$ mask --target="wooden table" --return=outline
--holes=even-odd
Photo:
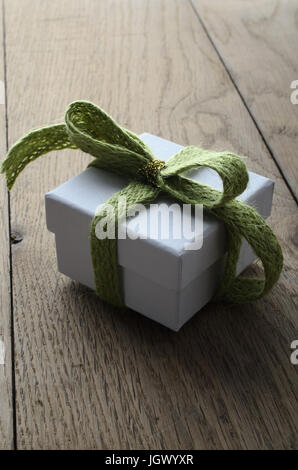
[[[57,272],[54,237],[45,227],[44,193],[83,170],[89,160],[82,152],[66,151],[52,154],[35,162],[21,175],[9,199],[3,177],[0,181],[1,201],[1,232],[0,337],[5,346],[5,364],[0,365],[0,447],[24,449],[151,449],[297,449],[297,366],[291,363],[291,343],[297,338],[297,192],[298,106],[291,102],[291,82],[298,79],[297,32],[298,6],[296,0],[191,0],[3,0],[1,15],[1,75],[6,87],[6,104],[0,106],[1,160],[10,145],[29,129],[61,121],[68,102],[83,98],[97,103],[124,125],[138,133],[146,131],[185,145],[190,144],[216,149],[228,149],[247,156],[247,168],[276,180],[273,212],[270,221],[283,246],[285,261],[280,281],[265,299],[243,307],[209,304],[177,334],[129,310],[118,311],[102,303],[96,296]],[[261,273],[257,264],[252,271]]]

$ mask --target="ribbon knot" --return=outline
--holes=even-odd
[[[160,176],[160,170],[166,166],[165,162],[161,160],[155,159],[148,163],[143,167],[139,170],[139,173],[145,177],[146,181],[154,186],[158,187],[158,183]]]
[[[278,279],[282,268],[283,258],[280,246],[273,232],[260,215],[251,207],[240,202],[235,198],[244,191],[248,182],[248,173],[242,158],[230,152],[216,152],[191,146],[183,149],[165,162],[156,159],[150,149],[140,138],[130,131],[121,127],[108,115],[94,104],[83,101],[76,101],[69,106],[66,112],[64,123],[42,128],[31,132],[18,141],[9,151],[1,167],[1,172],[6,174],[7,186],[11,189],[17,177],[27,164],[50,151],[68,148],[79,149],[92,155],[94,159],[89,166],[93,166],[127,176],[131,182],[122,190],[112,196],[107,203],[114,206],[116,215],[120,216],[127,215],[119,213],[118,199],[121,194],[127,197],[127,209],[132,205],[139,203],[146,204],[153,202],[162,190],[183,203],[202,204],[206,210],[225,223],[229,235],[228,251],[222,283],[216,298],[225,301],[239,303],[255,300],[266,294]],[[94,229],[103,214],[93,216],[90,232],[91,253],[97,294],[103,299],[117,306],[123,306],[122,294],[118,276],[117,251],[117,241],[113,239],[98,240]],[[236,277],[236,268],[243,236],[264,264],[265,279]],[[182,174],[189,170],[204,166],[215,170],[222,179],[223,192],[192,180]],[[140,174],[145,181],[140,181]]]

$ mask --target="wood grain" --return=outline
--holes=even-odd
[[[11,350],[11,317],[10,294],[10,276],[9,253],[9,232],[8,209],[8,194],[4,179],[0,178],[0,198],[1,202],[0,209],[0,224],[1,228],[0,235],[0,449],[13,449],[13,422],[12,399],[12,373]],[[1,161],[6,152],[6,127],[5,104],[3,104],[3,89],[0,93],[0,143]],[[4,37],[3,30],[2,5],[0,5],[0,79],[3,84],[5,79],[4,60]]]
[[[290,343],[294,338],[297,325],[295,298],[297,283],[295,260],[297,244],[295,228],[296,206],[238,94],[187,0],[167,1],[110,0],[105,2],[74,0],[11,0],[6,3],[9,144],[29,129],[60,120],[68,103],[76,98],[95,101],[122,124],[138,133],[146,131],[183,144],[192,143],[216,149],[228,149],[246,155],[248,168],[277,180],[271,224],[280,238],[285,254],[285,268],[279,283],[266,299],[253,304],[240,307],[208,305],[177,335],[129,310],[116,310],[104,304],[92,293],[56,272],[54,236],[45,230],[44,193],[79,172],[86,166],[88,158],[80,152],[68,151],[53,154],[33,163],[20,178],[12,194],[12,226],[23,235],[23,242],[13,246],[13,279],[16,357],[17,442],[20,449],[129,449],[154,448],[199,449],[294,448],[297,444],[297,429],[295,420],[297,372],[290,362]]]
[[[297,49],[298,45],[298,2],[291,0],[230,0],[223,2],[215,0],[191,0],[214,43],[246,102],[294,194],[298,197],[298,160],[297,156],[298,140],[297,124],[298,118],[298,105],[291,102],[291,95],[294,90],[290,88],[292,82],[298,79]]]

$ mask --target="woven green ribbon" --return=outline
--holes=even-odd
[[[248,182],[248,174],[243,160],[238,156],[229,152],[215,152],[191,146],[183,149],[165,162],[156,161],[149,147],[137,136],[130,131],[121,127],[108,115],[94,104],[84,101],[76,101],[69,106],[66,112],[64,123],[42,128],[31,132],[18,141],[9,151],[0,171],[6,174],[7,186],[11,189],[17,177],[27,164],[48,152],[67,148],[80,149],[96,158],[89,165],[127,176],[131,182],[123,189],[110,198],[106,203],[113,206],[118,217],[125,216],[118,205],[118,196],[126,196],[126,211],[133,205],[139,203],[148,204],[154,201],[161,191],[184,203],[203,205],[205,209],[224,222],[228,232],[228,250],[223,279],[216,299],[236,303],[242,303],[255,300],[266,294],[278,279],[282,268],[283,260],[281,248],[272,230],[252,207],[244,204],[235,198],[245,190]],[[104,210],[93,218],[90,231],[91,254],[97,294],[104,300],[114,305],[123,306],[123,301],[118,275],[117,256],[117,240],[108,238],[100,240],[96,237],[95,228],[98,222],[107,215]],[[264,269],[264,278],[248,278],[236,276],[236,268],[243,236],[246,239],[262,262]],[[181,174],[196,167],[208,167],[216,171],[223,181],[223,192],[192,180]]]

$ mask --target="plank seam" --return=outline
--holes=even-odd
[[[189,0],[190,5],[202,28],[215,51],[218,57],[230,79],[246,109],[256,128],[264,144],[275,164],[280,174],[284,181],[296,204],[298,204],[298,199],[287,178],[277,160],[274,155],[274,153],[262,132],[261,128],[259,126],[257,121],[249,107],[243,95],[233,77],[229,69],[219,51],[207,29],[203,21],[192,0]]]
[[[13,437],[13,449],[17,451],[17,430],[16,407],[16,392],[15,369],[15,339],[14,322],[13,283],[12,260],[12,247],[10,242],[11,238],[11,209],[10,194],[8,190],[8,220],[9,242],[9,252],[10,274],[10,305],[11,309],[10,322],[11,344],[11,371],[12,391]],[[3,36],[2,40],[3,44],[3,69],[4,91],[5,128],[6,151],[8,151],[8,112],[7,73],[6,41],[5,3],[5,0],[2,0],[2,24]]]

